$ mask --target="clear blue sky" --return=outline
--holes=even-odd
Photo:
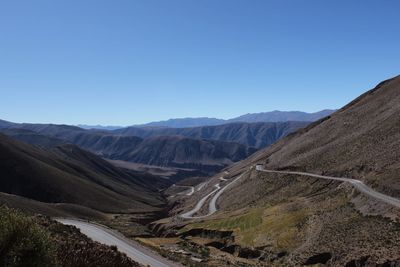
[[[275,110],[299,110],[311,112],[327,108],[338,108],[384,79],[400,74],[400,1],[394,0],[325,0],[277,0],[273,1],[243,0],[140,0],[107,0],[24,1],[6,0],[0,2],[0,118],[17,122],[47,122],[73,124],[129,125],[168,118],[205,116],[227,118],[247,113]]]

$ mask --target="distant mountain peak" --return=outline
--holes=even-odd
[[[77,126],[84,129],[90,130],[94,129],[99,130],[110,130],[108,131],[116,130],[124,127],[122,126],[114,126],[106,125],[108,126],[98,125],[90,125],[82,124],[78,124]]]
[[[160,127],[181,128],[191,127],[204,126],[210,126],[224,124],[225,120],[221,119],[204,117],[193,118],[187,117],[188,118],[184,118],[168,119],[168,120],[152,122],[140,125],[135,125],[138,127]]]

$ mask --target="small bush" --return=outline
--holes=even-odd
[[[17,266],[22,267],[27,266],[31,267],[42,266],[57,266],[56,261],[56,247],[53,243],[49,235],[44,231],[30,218],[16,211],[4,207],[0,207],[0,266],[11,267]]]

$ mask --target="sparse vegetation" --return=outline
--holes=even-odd
[[[206,222],[190,224],[186,229],[201,228],[216,230],[232,230],[238,232],[238,231],[242,232],[251,229],[253,229],[262,223],[262,213],[263,209],[257,209],[246,213],[246,214],[240,216],[230,217],[226,219],[222,219],[207,221]]]
[[[180,247],[186,251],[189,251],[200,255],[204,258],[208,258],[210,253],[208,248],[203,246],[195,245],[197,244],[185,241],[183,241],[179,243]]]
[[[199,223],[190,224],[185,229],[201,228],[215,230],[230,230],[234,232],[236,239],[235,239],[238,244],[246,246],[255,246],[265,245],[266,241],[269,244],[271,239],[275,241],[271,244],[278,249],[287,249],[293,246],[300,231],[299,226],[305,222],[308,213],[305,209],[287,210],[280,206],[276,206],[268,208],[258,208],[250,210],[243,215],[231,217]]]
[[[106,267],[110,266],[133,267],[141,266],[130,259],[125,255],[119,252],[116,246],[109,247],[95,242],[80,233],[80,231],[74,227],[62,225],[47,218],[42,216],[30,217],[18,211],[4,207],[0,207],[0,266],[5,267],[54,267],[58,266],[63,267],[81,266]]]
[[[50,266],[57,266],[56,253],[56,244],[44,230],[30,218],[14,210],[9,209],[5,207],[0,207],[0,265],[3,266]]]

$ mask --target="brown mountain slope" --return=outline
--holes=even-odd
[[[178,233],[201,246],[205,241],[200,238],[207,235],[209,247],[213,247],[210,263],[215,262],[218,267],[218,253],[228,253],[231,262],[244,262],[249,266],[297,266],[319,264],[323,266],[375,266],[400,266],[400,209],[358,191],[349,183],[303,176],[260,172],[254,168],[255,164],[262,163],[266,169],[285,170],[294,170],[359,179],[380,192],[400,198],[400,76],[381,83],[374,89],[366,93],[330,116],[290,135],[275,144],[228,168],[226,173],[216,175],[202,191],[194,193],[192,197],[182,199],[183,205],[175,208],[175,214],[190,210],[198,200],[212,190],[216,183],[222,183],[219,177],[224,176],[229,181],[243,174],[235,184],[225,190],[217,202],[218,211],[211,216],[198,220],[171,219],[164,227],[174,227],[178,224]],[[206,214],[209,200],[195,216]],[[197,239],[189,237],[198,235]]]
[[[146,181],[129,173],[120,170],[98,157],[71,145],[60,147],[55,151],[47,151],[12,139],[0,134],[0,192],[18,195],[43,202],[56,203],[70,203],[84,206],[105,212],[129,212],[157,210],[165,202],[155,188],[150,185],[155,181]]]
[[[267,168],[278,169],[293,169],[319,173],[333,174],[339,176],[351,177],[364,180],[381,191],[400,198],[400,76],[380,83],[377,87],[361,96],[327,118],[295,133],[263,151],[258,152],[255,158],[265,162]]]

